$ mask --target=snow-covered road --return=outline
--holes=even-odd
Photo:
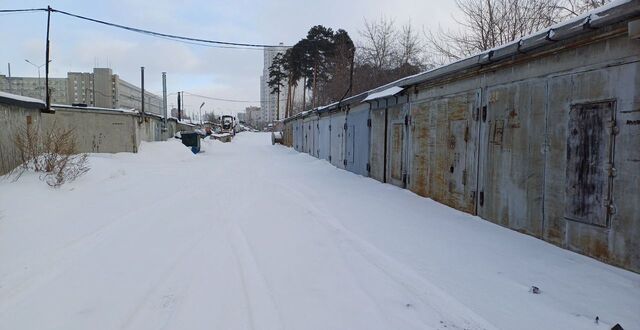
[[[451,209],[403,190],[336,169],[327,163],[280,146],[271,146],[268,133],[242,133],[230,144],[205,140],[202,154],[193,155],[177,141],[143,144],[140,154],[91,154],[91,171],[81,179],[56,190],[39,181],[35,174],[26,174],[18,181],[0,180],[0,329],[529,329],[610,329],[616,322],[628,329],[640,329],[640,276],[601,263]],[[528,292],[533,284],[543,291],[537,296]]]

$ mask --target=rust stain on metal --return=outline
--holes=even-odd
[[[602,226],[607,226],[608,214],[607,210],[609,197],[607,196],[608,186],[608,178],[605,171],[605,164],[611,162],[608,158],[608,148],[609,143],[605,129],[605,121],[612,116],[610,103],[596,103],[598,104],[574,105],[569,112],[569,120],[566,150],[567,155],[566,178],[566,186],[565,217],[572,220]]]
[[[414,106],[412,113],[412,137],[413,155],[411,184],[410,189],[420,195],[425,196],[452,207],[471,213],[475,211],[475,196],[472,190],[467,158],[470,143],[474,143],[474,136],[471,132],[470,125],[473,121],[472,117],[475,104],[475,91],[453,95],[448,97],[422,101]]]
[[[402,180],[402,170],[403,148],[404,139],[403,138],[403,134],[404,124],[392,124],[391,138],[390,171],[391,178],[398,180]]]
[[[430,130],[430,110],[427,103],[421,103],[413,108],[411,113],[412,119],[411,131],[412,141],[412,151],[413,157],[411,173],[411,184],[410,189],[419,195],[429,197],[429,162],[430,158],[428,154],[428,146]]]

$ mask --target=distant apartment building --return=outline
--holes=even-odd
[[[66,78],[49,78],[51,94],[51,103],[56,104],[84,104],[91,106],[106,108],[112,108],[135,109],[139,111],[142,107],[141,88],[121,79],[108,68],[94,68],[92,72],[69,72]],[[45,79],[28,77],[8,77],[0,74],[0,91],[41,99],[45,100]],[[163,102],[161,97],[149,92],[145,91],[145,112],[161,115]]]
[[[83,103],[93,106],[107,108],[114,108],[133,109],[140,110],[142,106],[141,90],[142,89],[120,78],[117,74],[113,74],[112,70],[108,68],[94,68],[93,73],[87,73],[69,72],[68,79],[69,94],[70,98],[69,103]],[[157,114],[162,114],[162,98],[145,90],[145,112]]]
[[[263,122],[264,122],[261,117],[262,112],[260,107],[252,106],[246,108],[244,113],[245,121],[247,124],[251,126],[256,128],[261,127]]]
[[[45,100],[46,96],[45,89],[45,78],[25,77],[9,77],[4,75],[0,75],[0,91],[34,98],[42,100]],[[49,82],[51,94],[51,102],[55,104],[68,104],[67,79],[65,78],[49,78]]]
[[[263,73],[260,78],[261,93],[261,97],[262,121],[265,123],[269,123],[284,118],[284,112],[287,98],[286,94],[286,90],[281,91],[280,96],[280,110],[278,115],[277,110],[277,94],[272,94],[268,85],[269,77],[269,67],[271,66],[276,55],[280,53],[284,53],[288,48],[281,45],[284,43],[280,43],[280,47],[265,48],[263,55]]]

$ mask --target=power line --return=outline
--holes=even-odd
[[[119,28],[134,32],[157,37],[162,37],[176,40],[217,45],[242,47],[245,48],[268,48],[291,47],[289,46],[281,46],[261,44],[257,44],[233,42],[210,40],[190,37],[168,34],[137,28],[126,26],[105,21],[79,15],[64,11],[51,8],[52,12],[66,15],[72,17],[105,25]]]
[[[163,39],[169,40],[186,44],[204,47],[223,49],[239,49],[248,50],[261,51],[264,49],[260,48],[247,47],[235,46],[228,46],[212,44],[206,44],[202,43],[176,39],[167,37],[157,36],[156,37]],[[286,46],[273,46],[276,47],[288,47]]]
[[[261,101],[242,100],[238,100],[228,99],[218,98],[207,96],[196,94],[188,92],[183,92],[189,95],[206,99],[217,101],[231,102],[238,103],[258,103]]]
[[[28,12],[43,11],[47,11],[47,9],[45,8],[32,8],[30,9],[0,9],[0,13],[9,13]]]

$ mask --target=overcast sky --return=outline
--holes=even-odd
[[[452,0],[350,0],[280,0],[274,1],[240,0],[230,1],[192,0],[170,1],[165,0],[61,1],[1,0],[0,9],[51,7],[77,14],[120,24],[166,33],[216,40],[251,43],[292,45],[304,36],[311,26],[321,24],[335,29],[344,28],[355,41],[359,38],[358,31],[362,29],[364,19],[373,20],[383,15],[399,24],[409,22],[418,29],[427,28],[450,27],[456,8]],[[220,98],[259,101],[260,96],[259,83],[262,70],[263,50],[209,48],[161,39],[96,24],[57,14],[52,14],[51,29],[51,74],[55,77],[65,77],[68,71],[90,72],[93,67],[110,67],[125,80],[139,85],[139,67],[145,66],[145,84],[149,90],[161,95],[161,72],[167,71],[169,94],[179,90]],[[25,58],[37,64],[44,64],[46,16],[45,12],[14,14],[0,14],[0,74],[7,74],[7,63],[11,63],[12,76],[37,76],[36,68],[25,62]],[[215,109],[216,113],[234,113],[252,104],[220,102],[205,100],[207,112]],[[193,109],[199,106],[203,100],[187,96],[186,107]],[[175,95],[169,95],[169,105],[176,104]]]

